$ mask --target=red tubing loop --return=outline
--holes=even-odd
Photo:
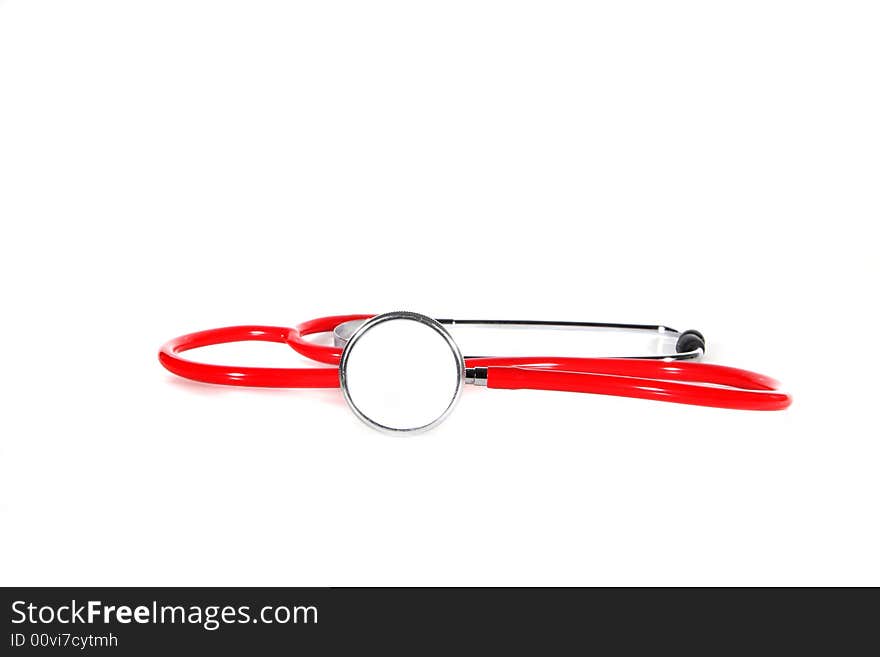
[[[478,358],[468,360],[468,366],[488,368],[487,386],[491,388],[551,390],[621,396],[712,407],[746,410],[783,410],[791,404],[791,396],[777,391],[778,383],[770,377],[741,369],[712,364],[687,362],[608,358]]]
[[[366,319],[373,315],[358,314],[321,318],[302,323],[293,328],[255,325],[235,326],[213,329],[192,333],[170,340],[161,347],[158,359],[166,369],[179,376],[206,383],[240,386],[286,388],[339,388],[338,367],[302,368],[282,368],[216,365],[198,362],[182,357],[181,353],[196,348],[233,342],[256,341],[281,343],[289,345],[302,355],[322,363],[337,365],[341,357],[341,348],[315,344],[304,339],[308,335],[331,331],[340,323],[351,320]]]

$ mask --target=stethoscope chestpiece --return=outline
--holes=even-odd
[[[346,401],[357,417],[370,426],[385,432],[412,434],[432,429],[446,418],[460,398],[464,383],[465,365],[463,356],[449,332],[436,320],[415,312],[397,311],[375,316],[357,326],[352,322],[353,332],[347,335],[339,366],[339,383]]]

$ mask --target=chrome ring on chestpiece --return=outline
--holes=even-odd
[[[345,322],[350,326],[357,325],[346,341],[339,365],[339,384],[346,402],[357,417],[371,427],[385,432],[397,434],[412,434],[426,431],[441,423],[450,413],[460,399],[465,381],[465,361],[457,345],[450,334],[439,322],[422,314],[405,311],[396,311],[375,316],[370,319]],[[366,410],[352,389],[350,369],[353,355],[357,352],[364,337],[369,334],[376,335],[383,325],[389,325],[395,322],[412,322],[430,329],[443,340],[451,358],[443,366],[453,373],[454,379],[451,394],[441,392],[440,404],[430,418],[397,426],[391,426],[387,420],[378,421],[372,412]],[[390,366],[380,370],[378,378],[374,369],[368,388],[375,395],[373,388],[385,386],[388,393],[405,386],[412,386],[413,382],[400,376],[398,372],[391,370]],[[409,373],[411,377],[422,373],[416,370]],[[389,363],[396,362],[389,358]]]

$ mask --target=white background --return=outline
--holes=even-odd
[[[875,2],[610,3],[510,2],[32,2],[0,0],[0,195],[2,302],[0,329],[0,583],[10,585],[439,585],[880,584],[876,304],[880,163],[880,18]],[[441,316],[626,321],[700,328],[710,341],[710,361],[758,370],[781,379],[796,401],[787,413],[749,413],[575,394],[470,389],[446,424],[415,439],[388,437],[360,425],[336,391],[252,390],[215,387],[180,381],[159,367],[155,353],[164,339],[197,329],[244,323],[291,325],[320,315],[396,309]],[[228,347],[203,357],[238,363],[298,364],[283,345]]]

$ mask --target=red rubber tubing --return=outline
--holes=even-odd
[[[682,361],[663,361],[642,359],[549,357],[544,358],[530,357],[504,357],[502,358],[473,358],[467,360],[467,367],[488,367],[492,371],[497,367],[518,367],[533,370],[542,370],[635,377],[663,380],[678,380],[754,390],[776,390],[780,384],[770,377],[750,371],[720,365]]]
[[[765,375],[720,365],[688,362],[609,358],[531,357],[466,358],[466,367],[488,367],[487,386],[491,388],[554,390],[622,396],[697,405],[748,410],[782,410],[791,404],[791,396],[777,391],[778,383]],[[371,318],[372,314],[353,314],[319,318],[302,323],[293,328],[251,325],[219,328],[188,334],[169,341],[160,349],[159,360],[166,369],[182,377],[208,383],[257,387],[334,388],[339,386],[338,367],[342,349],[334,346],[319,345],[305,339],[309,335],[331,331],[342,322]],[[180,354],[188,350],[211,345],[239,341],[263,341],[287,344],[302,355],[332,367],[294,368],[241,367],[201,363],[184,358]]]
[[[783,410],[791,404],[791,396],[776,391],[768,384],[773,380],[762,375],[716,365],[697,363],[672,363],[615,359],[606,359],[611,362],[602,368],[606,373],[525,367],[488,367],[487,387],[503,389],[529,389],[565,391],[609,395],[741,410]],[[656,378],[627,375],[627,372],[652,373]],[[732,381],[739,381],[738,387],[714,387],[720,385],[729,386]],[[671,378],[685,378],[689,383],[667,380]]]
[[[179,376],[200,382],[240,386],[294,388],[339,388],[338,367],[308,368],[279,368],[219,365],[196,362],[180,356],[181,352],[201,347],[232,342],[251,341],[275,342],[290,345],[301,354],[319,362],[336,365],[341,357],[341,348],[319,345],[304,340],[304,336],[333,330],[339,323],[355,319],[366,319],[373,315],[346,315],[321,318],[303,323],[293,328],[252,325],[227,327],[195,332],[170,340],[161,347],[158,359],[166,369]]]

